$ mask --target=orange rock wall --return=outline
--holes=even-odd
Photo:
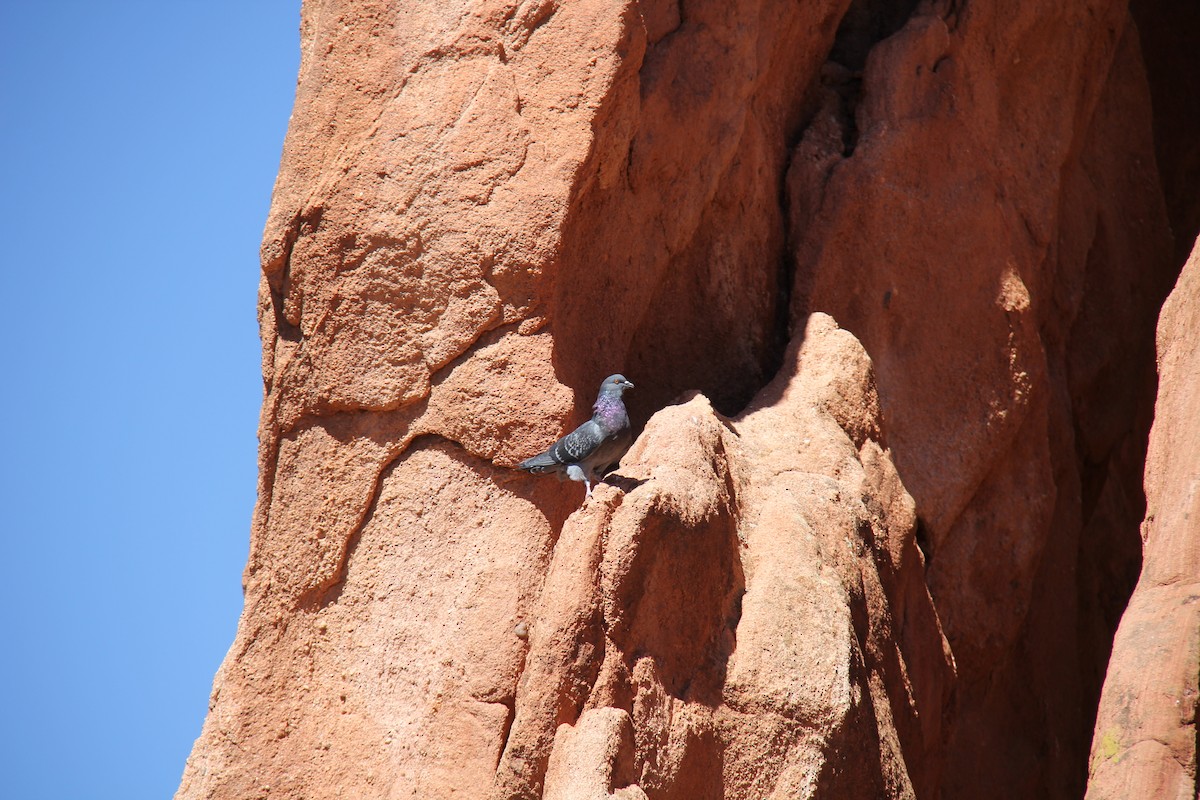
[[[929,564],[928,582],[959,669],[944,791],[947,797],[1067,797],[1081,794],[1087,736],[1114,623],[1136,576],[1141,467],[1153,388],[1153,319],[1172,277],[1169,230],[1153,156],[1148,95],[1136,34],[1121,5],[1067,5],[1051,13],[1038,7],[968,8],[959,18],[918,18],[872,49],[866,61],[852,157],[837,156],[837,101],[827,93],[826,116],[809,128],[789,173],[796,243],[797,313],[820,307],[859,337],[876,365],[889,437],[903,481],[917,502]]]
[[[1197,707],[1200,696],[1200,348],[1200,250],[1196,248],[1162,311],[1158,329],[1159,388],[1146,468],[1148,510],[1142,530],[1145,554],[1141,575],[1118,630],[1100,704],[1092,745],[1087,798],[1094,800],[1138,797],[1189,800],[1197,794]]]
[[[1185,135],[1164,139],[1152,70],[1169,47],[1145,57],[1128,8],[1115,0],[1034,4],[549,0],[412,3],[305,1],[298,92],[264,239],[259,312],[264,348],[259,492],[238,635],[215,681],[209,715],[177,797],[1066,797],[1084,794],[1094,716],[1115,630],[1141,566],[1142,471],[1155,394],[1154,321],[1178,271],[1176,237],[1194,235],[1194,205],[1159,168],[1191,159]],[[638,385],[627,399],[641,434],[615,479],[579,510],[582,489],[511,469],[583,418],[602,376],[619,369]],[[1093,792],[1116,769],[1092,743]]]

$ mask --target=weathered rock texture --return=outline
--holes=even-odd
[[[868,360],[855,339],[820,314],[813,316],[775,378],[736,419],[721,418],[702,395],[657,413],[625,461],[621,475],[634,485],[625,496],[613,488],[569,519],[559,538],[533,622],[528,656],[516,696],[516,713],[497,772],[493,797],[537,797],[545,773],[545,797],[722,797],[810,796],[819,787],[853,796],[909,796],[937,785],[933,762],[919,755],[937,749],[953,670],[924,581],[913,506],[880,442],[878,403]]]
[[[260,307],[266,396],[260,430],[260,483],[238,636],[215,681],[209,716],[185,771],[178,798],[469,797],[1070,797],[1084,794],[1093,723],[1115,629],[1141,570],[1142,467],[1155,398],[1154,324],[1200,216],[1178,173],[1198,163],[1196,114],[1151,104],[1197,56],[1171,34],[1192,19],[1147,2],[1134,9],[1154,55],[1145,59],[1127,3],[1111,0],[1017,3],[671,0],[305,1],[298,94],[264,240]],[[642,433],[615,480],[579,511],[582,490],[510,469],[581,419],[601,377],[619,369],[639,386],[627,399]],[[1113,742],[1136,743],[1159,713],[1146,697],[1122,695]],[[1150,590],[1145,621],[1126,625],[1179,650],[1186,629],[1156,623]],[[1138,754],[1149,772],[1186,751]],[[1094,790],[1117,774],[1093,755]],[[1162,780],[1195,781],[1194,721],[1190,768]]]
[[[1189,800],[1197,796],[1197,709],[1200,698],[1200,347],[1200,251],[1197,247],[1163,309],[1158,329],[1159,389],[1146,469],[1147,513],[1142,529],[1145,557],[1140,578],[1118,630],[1100,704],[1092,747],[1088,798],[1111,800],[1138,797]]]

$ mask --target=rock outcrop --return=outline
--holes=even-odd
[[[799,146],[788,176],[797,269],[796,309],[821,308],[858,336],[873,359],[897,468],[917,503],[929,565],[929,584],[958,665],[957,704],[943,790],[948,797],[1068,797],[1082,794],[1087,740],[1113,627],[1137,575],[1142,461],[1153,396],[1153,323],[1172,278],[1170,234],[1153,156],[1149,100],[1135,31],[1121,5],[1067,5],[1050,14],[1039,8],[970,7],[962,18],[915,17],[866,57],[852,156],[839,154],[839,101],[833,89]]]
[[[1101,798],[1148,785],[1195,790],[1195,695],[1182,695],[1168,744],[1155,750],[1167,707],[1146,693],[1195,690],[1195,612],[1177,574],[1196,576],[1186,519],[1162,512],[1188,500],[1186,364],[1198,337],[1186,301],[1173,301],[1162,328],[1164,387],[1155,419],[1154,325],[1200,216],[1180,177],[1200,161],[1198,105],[1151,103],[1193,54],[1164,32],[1191,17],[1113,0],[1069,0],[1053,5],[829,0],[807,3],[629,0],[414,2],[305,0],[296,103],[264,238],[259,313],[264,348],[259,490],[238,635],[216,678],[207,721],[186,768],[177,798],[468,797],[1076,797],[1089,788]],[[581,508],[582,489],[511,469],[582,419],[600,378],[617,370],[638,385],[626,398],[641,434],[616,477]],[[1146,641],[1176,653],[1160,680],[1138,658]],[[1099,719],[1095,717],[1115,632],[1140,571],[1142,578],[1122,628]],[[1156,429],[1145,505],[1142,476],[1151,421]],[[1175,296],[1196,298],[1193,268]]]
[[[1196,248],[1163,309],[1158,329],[1159,389],[1146,469],[1147,513],[1142,529],[1145,555],[1141,575],[1118,630],[1100,704],[1092,746],[1088,799],[1103,800],[1138,797],[1191,800],[1197,795],[1197,709],[1200,702],[1200,347],[1200,247]]]
[[[924,580],[924,562],[915,544],[915,511],[881,442],[877,400],[868,358],[854,338],[817,313],[790,348],[780,373],[736,419],[722,418],[701,395],[654,415],[620,471],[629,493],[606,487],[599,501],[570,516],[559,538],[534,619],[513,722],[490,797],[539,797],[545,774],[545,797],[803,797],[826,791],[847,796],[915,796],[936,786],[936,754],[943,734],[941,713],[952,684],[952,666]]]

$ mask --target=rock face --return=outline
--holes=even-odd
[[[1147,513],[1142,529],[1145,555],[1141,576],[1118,629],[1095,728],[1087,797],[1095,800],[1140,797],[1191,799],[1197,794],[1197,707],[1200,700],[1200,418],[1200,269],[1200,250],[1195,249],[1177,285],[1164,306],[1158,329],[1160,383],[1146,469]]]
[[[514,717],[490,797],[795,797],[830,791],[853,796],[914,796],[914,788],[932,790],[937,773],[917,754],[936,749],[953,670],[924,581],[913,506],[880,442],[878,404],[869,362],[856,339],[817,313],[788,352],[779,374],[738,418],[723,418],[699,395],[654,415],[620,473],[632,485],[627,494],[606,486],[600,500],[570,517],[558,541],[534,619]]]
[[[426,3],[305,1],[298,96],[264,239],[259,312],[264,348],[259,490],[239,633],[216,678],[209,713],[177,798],[470,797],[1068,797],[1089,791],[1118,798],[1130,786],[1195,787],[1195,694],[1181,697],[1170,740],[1157,739],[1166,711],[1149,690],[1195,691],[1195,612],[1177,580],[1188,525],[1155,506],[1185,507],[1187,406],[1186,365],[1198,335],[1182,300],[1162,325],[1164,380],[1145,503],[1141,480],[1155,397],[1154,324],[1200,216],[1172,170],[1198,163],[1200,123],[1151,99],[1193,54],[1163,32],[1187,27],[1149,2],[1135,12],[1116,0],[1031,4],[545,0]],[[641,434],[616,477],[580,509],[582,490],[511,469],[583,419],[601,377],[618,370],[638,385],[626,398]],[[1147,641],[1176,652],[1160,679],[1136,659]],[[1095,713],[1116,628],[1141,570],[1098,718]],[[1137,523],[1148,515],[1146,564]]]

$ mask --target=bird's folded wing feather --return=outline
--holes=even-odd
[[[596,422],[589,420],[574,431],[558,440],[547,452],[559,463],[564,464],[576,463],[586,458],[600,446],[604,439],[604,432]]]
[[[544,472],[552,468],[561,466],[550,452],[545,452],[532,457],[520,463],[519,468],[533,472],[538,473]]]

